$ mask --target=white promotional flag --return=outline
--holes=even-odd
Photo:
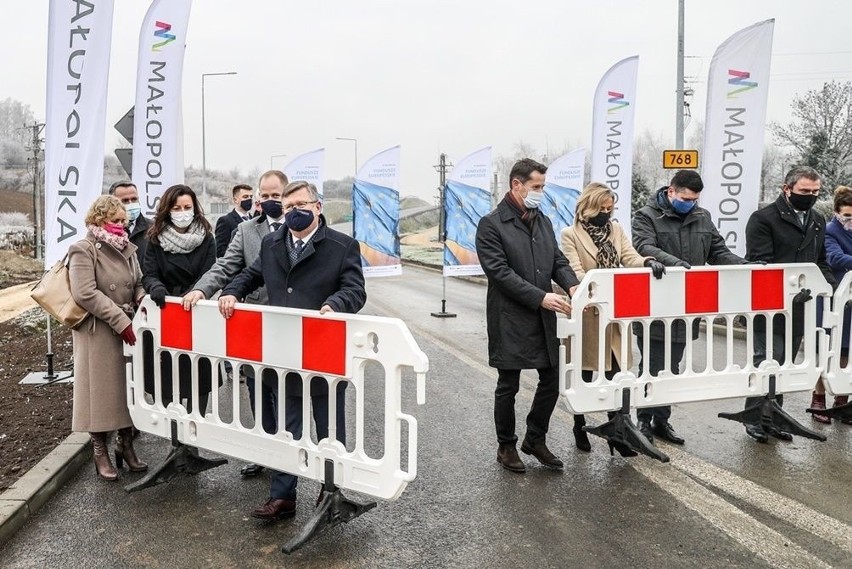
[[[156,210],[159,199],[167,188],[184,181],[182,112],[181,112],[183,64],[191,0],[154,0],[147,12],[140,32],[134,122],[133,159],[133,179],[139,191],[143,215],[151,217]]]
[[[364,277],[377,277],[398,275],[402,273],[399,231],[400,202],[399,197],[400,147],[396,146],[379,153],[371,158],[358,170],[352,192],[353,212],[353,237],[359,241]]]
[[[595,94],[593,108],[593,130],[591,154],[591,182],[605,183],[615,192],[616,200],[613,216],[621,225],[629,237],[631,225],[631,210],[633,147],[636,91],[639,57],[633,56],[620,61],[609,69],[598,84]]]
[[[573,224],[577,200],[583,187],[586,149],[582,148],[564,155],[558,158],[548,166],[544,191],[544,198],[540,206],[540,210],[549,217],[552,223],[557,243],[561,242],[561,230]]]
[[[483,271],[479,263],[475,241],[477,227],[480,219],[491,210],[491,197],[490,186],[492,175],[492,148],[488,146],[477,150],[461,159],[453,169],[447,180],[444,190],[444,249],[443,276],[482,275]]]
[[[283,170],[290,182],[299,181],[306,181],[315,185],[320,195],[323,196],[324,166],[324,147],[310,152],[299,155],[288,163]]]
[[[86,3],[51,0],[49,8],[45,149],[45,267],[49,268],[65,255],[69,245],[85,236],[85,216],[92,202],[101,194],[103,179],[105,122],[114,0],[91,0]]]
[[[699,204],[709,211],[727,246],[736,254],[745,256],[745,227],[750,214],[758,208],[766,113],[774,20],[770,19],[741,30],[726,40],[716,51],[710,65],[708,86],[704,146],[701,172],[704,185]]]

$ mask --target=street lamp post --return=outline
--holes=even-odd
[[[356,138],[340,137],[336,137],[336,140],[349,141],[354,142],[355,162],[355,177],[357,177],[358,165],[358,159],[357,140]]]
[[[288,155],[286,154],[276,154],[270,156],[270,170],[273,169],[273,159],[276,158],[281,157],[285,157]]]
[[[233,71],[230,72],[203,73],[201,76],[202,80],[202,202],[205,206],[209,205],[209,199],[207,194],[206,177],[206,138],[205,115],[205,81],[206,77],[211,76],[236,75],[238,72]]]

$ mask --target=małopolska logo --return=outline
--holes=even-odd
[[[159,51],[164,47],[176,39],[175,35],[169,33],[172,25],[164,22],[156,21],[154,26],[157,28],[154,32],[154,36],[163,40],[158,43],[153,44],[152,51]]]
[[[609,115],[629,105],[629,101],[628,103],[624,98],[624,94],[613,91],[608,91],[608,102],[610,106],[607,112]]]
[[[731,69],[728,72],[729,76],[728,83],[733,89],[727,93],[727,98],[736,98],[737,95],[743,92],[756,88],[759,84],[754,81],[747,81],[750,77],[750,72]]]

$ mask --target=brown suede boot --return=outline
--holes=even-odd
[[[816,410],[825,410],[825,394],[818,394],[813,391],[810,408]],[[831,424],[831,419],[827,415],[815,412],[812,412],[812,418],[814,421],[826,424]]]
[[[147,464],[139,460],[133,447],[133,427],[126,427],[128,428],[119,429],[116,436],[115,456],[116,464],[119,469],[123,467],[123,462],[127,463],[128,469],[132,472],[140,472],[145,471],[149,468]]]
[[[838,407],[843,406],[848,404],[849,400],[849,395],[842,395],[837,397],[836,395],[833,403],[833,407]],[[852,425],[852,418],[847,419],[840,419],[843,424]]]
[[[93,454],[96,472],[102,479],[109,481],[116,481],[120,475],[113,465],[110,459],[107,447],[107,442],[108,432],[92,432],[90,435],[93,447]]]
[[[515,444],[500,444],[498,448],[497,461],[502,465],[504,469],[517,473],[524,473],[526,470],[524,462],[519,457]]]

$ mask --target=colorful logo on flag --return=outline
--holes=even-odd
[[[154,36],[163,40],[158,43],[153,44],[152,51],[159,51],[177,38],[174,34],[169,33],[172,27],[170,24],[164,22],[156,21],[154,26],[157,28],[154,32]]]
[[[729,77],[728,82],[730,86],[734,87],[727,95],[728,98],[734,98],[739,94],[757,87],[758,83],[754,81],[747,81],[750,77],[750,72],[731,69],[728,70]]]
[[[625,107],[629,106],[630,103],[624,99],[624,95],[625,94],[613,91],[608,91],[608,102],[610,106],[607,112],[609,115]]]

